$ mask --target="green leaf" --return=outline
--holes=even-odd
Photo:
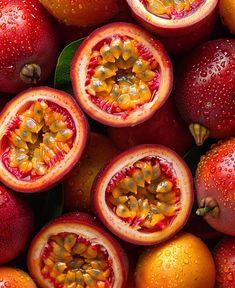
[[[57,89],[62,90],[72,95],[73,95],[73,91],[71,82],[70,77],[70,68],[72,60],[77,50],[81,44],[83,42],[84,38],[82,38],[71,43],[63,49],[58,59],[54,78],[54,87]]]

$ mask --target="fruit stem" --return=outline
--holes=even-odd
[[[37,84],[41,77],[41,69],[39,65],[37,64],[31,63],[29,64],[25,64],[22,68],[20,72],[20,77],[23,82],[27,84]]]
[[[214,198],[210,197],[205,197],[207,198],[203,198],[200,204],[200,208],[197,209],[196,214],[200,216],[204,216],[209,214],[210,215],[215,218],[219,216],[220,210],[217,202]]]
[[[196,123],[192,123],[189,125],[189,129],[195,140],[197,146],[202,146],[204,142],[209,136],[210,132],[209,129],[200,124]]]

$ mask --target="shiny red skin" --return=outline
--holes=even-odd
[[[222,138],[235,135],[235,103],[234,99],[235,95],[235,83],[234,79],[235,75],[235,39],[218,39],[206,43],[197,48],[187,59],[178,74],[178,79],[176,80],[175,93],[174,93],[176,104],[181,115],[187,123],[198,123],[208,128],[210,132],[209,138]]]
[[[55,66],[59,52],[59,44],[56,31],[53,23],[39,1],[35,0],[29,0],[25,1],[19,0],[13,0],[9,1],[1,1],[0,10],[1,17],[0,20],[0,41],[1,45],[0,56],[0,92],[15,94],[33,85],[23,83],[23,82],[20,78],[20,71],[24,65],[33,63],[38,64],[41,68],[41,79],[38,84],[45,82],[52,72]]]
[[[197,168],[195,179],[195,184],[197,200],[199,207],[202,200],[207,197],[211,197],[217,201],[220,212],[219,215],[213,218],[209,213],[204,218],[208,223],[208,224],[218,231],[226,234],[235,236],[235,203],[234,199],[235,191],[235,151],[235,137],[227,140],[221,141],[213,146],[207,153],[206,155],[202,156]]]
[[[34,238],[32,242],[28,251],[27,263],[29,271],[32,271],[34,267],[33,268],[31,263],[34,263],[34,261],[31,262],[32,258],[32,251],[38,239],[40,239],[42,233],[50,227],[53,232],[53,225],[56,224],[64,224],[65,229],[64,232],[66,232],[66,224],[71,223],[85,225],[97,231],[103,235],[112,245],[115,249],[117,257],[118,255],[119,260],[122,264],[123,269],[122,271],[122,275],[119,276],[124,278],[123,286],[119,288],[124,288],[126,283],[129,268],[128,259],[125,252],[124,251],[118,242],[102,227],[96,219],[97,218],[90,215],[92,214],[89,214],[81,212],[76,212],[78,213],[68,213],[61,216],[51,221],[44,226]],[[47,239],[44,239],[44,240],[46,244]]]
[[[25,201],[17,197],[14,192],[6,188],[1,184],[0,187],[0,217],[1,221],[0,230],[0,264],[6,263],[14,259],[22,253],[26,249],[28,241],[29,241],[33,231],[34,219],[33,212],[29,204]]]
[[[149,19],[147,14],[143,13],[134,9],[134,3],[141,0],[126,0],[132,11],[133,15],[140,24],[153,33],[157,35],[158,39],[162,41],[169,53],[180,54],[184,53],[188,51],[197,45],[207,40],[211,34],[215,25],[216,19],[218,12],[218,6],[217,4],[218,0],[209,0],[215,2],[214,8],[207,13],[207,15],[203,16],[203,10],[201,13],[199,18],[194,20],[193,24],[183,25],[176,27],[164,27],[164,25],[156,25]]]
[[[171,98],[169,98],[165,104],[148,120],[136,126],[132,127],[117,128],[111,127],[108,128],[108,134],[116,146],[120,149],[127,149],[131,147],[136,146],[140,144],[160,144],[168,147],[172,149],[178,153],[178,154],[182,155],[192,146],[194,141],[192,136],[189,131],[187,126],[180,116]]]
[[[235,237],[226,237],[220,241],[215,248],[213,252],[216,268],[217,273],[216,274],[216,283],[215,288],[230,288],[235,287]]]

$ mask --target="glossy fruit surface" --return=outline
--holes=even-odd
[[[71,77],[75,96],[82,108],[89,116],[98,121],[109,126],[123,127],[124,126],[133,126],[146,120],[152,116],[156,110],[160,108],[167,99],[171,91],[172,85],[172,68],[170,60],[161,43],[153,38],[149,33],[134,24],[119,22],[106,25],[101,28],[96,30],[88,37],[83,42],[77,51],[73,60],[71,68]]]
[[[169,98],[165,104],[158,110],[155,113],[150,119],[134,127],[126,127],[120,128],[108,127],[108,134],[116,146],[121,149],[127,149],[134,146],[142,144],[160,144],[168,147],[174,150],[182,156],[193,144],[193,138],[189,131],[187,126],[180,116],[171,99]]]
[[[85,154],[77,167],[74,168],[66,179],[64,180],[63,185],[64,194],[65,208],[69,211],[87,211],[91,209],[91,199],[90,195],[93,182],[95,178],[98,173],[112,158],[118,154],[119,150],[115,148],[108,138],[100,134],[91,132],[89,140],[87,146]]]
[[[191,210],[193,198],[192,181],[192,177],[188,168],[182,159],[173,151],[163,146],[153,145],[140,145],[125,151],[112,160],[101,172],[97,178],[93,190],[93,201],[95,210],[100,220],[115,234],[122,239],[135,244],[144,245],[149,245],[161,242],[173,236],[177,231],[181,229],[187,220]]]
[[[45,82],[53,70],[55,66],[59,50],[58,38],[52,23],[43,7],[39,4],[37,0],[29,0],[25,1],[17,0],[12,1],[1,1],[0,10],[0,41],[1,45],[0,56],[0,91],[7,93],[17,93],[31,86]]]
[[[6,188],[1,184],[0,187],[0,217],[1,221],[0,230],[0,264],[6,263],[14,259],[22,253],[26,248],[32,232],[33,228],[34,219],[32,210],[28,203],[18,198],[13,192]]]
[[[215,278],[215,267],[212,255],[207,247],[200,239],[189,233],[181,234],[159,245],[148,248],[139,259],[136,270],[136,288],[142,288],[146,287],[151,288],[173,288],[171,287],[180,288],[214,288]]]
[[[235,237],[226,237],[220,241],[216,246],[213,252],[214,252],[214,257],[216,268],[217,273],[216,276],[216,283],[215,287],[218,288],[226,288],[235,287],[235,260],[234,262],[235,256]]]
[[[46,9],[61,22],[62,22],[68,25],[81,26],[91,26],[103,23],[110,19],[119,12],[120,6],[123,0],[102,0],[98,1],[94,0],[77,0],[73,1],[65,0],[39,0],[39,2],[43,4]]]
[[[206,43],[195,49],[193,53],[189,55],[182,68],[178,73],[178,77],[174,94],[176,103],[181,115],[187,123],[191,124],[190,129],[195,138],[198,145],[202,144],[206,137],[217,138],[222,138],[235,135],[235,104],[234,100],[235,94],[235,83],[234,79],[235,73],[235,60],[234,56],[235,50],[235,39],[218,39]]]
[[[61,91],[47,87],[31,88],[23,92],[9,102],[5,107],[0,116],[0,142],[1,146],[0,155],[0,180],[8,186],[13,189],[20,192],[29,192],[44,191],[54,185],[59,181],[76,165],[82,154],[86,143],[87,135],[87,123],[83,114],[74,100],[67,94]]]
[[[219,12],[223,23],[227,26],[231,33],[235,34],[235,15],[234,10],[235,12],[235,2],[232,0],[220,0],[219,5]]]
[[[157,35],[165,45],[168,50],[173,53],[181,53],[188,50],[206,40],[211,33],[215,23],[216,15],[217,0],[204,1],[204,0],[181,1],[172,0],[174,1],[158,0],[127,0],[133,14],[138,21],[146,28]]]
[[[64,287],[71,284],[75,287],[107,287],[124,288],[126,282],[128,271],[127,259],[125,254],[118,242],[101,227],[92,216],[84,213],[72,213],[66,214],[61,217],[54,220],[45,226],[36,236],[32,242],[28,256],[28,267],[31,274],[37,283],[41,288],[60,287]]]
[[[37,288],[36,284],[34,282],[27,273],[19,269],[15,268],[2,266],[1,268],[0,266],[0,287],[3,288],[9,287],[10,288]]]
[[[206,221],[215,229],[223,233],[231,235],[235,235],[234,222],[235,224],[235,204],[234,200],[235,186],[235,176],[234,172],[235,166],[235,137],[227,140],[221,141],[212,146],[211,150],[208,151],[206,155],[202,156],[197,168],[195,180],[196,191],[199,208],[197,212],[199,215],[203,215]]]

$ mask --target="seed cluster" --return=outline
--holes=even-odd
[[[41,271],[42,275],[52,283],[53,283],[55,288],[112,288],[113,272],[111,266],[112,264],[104,247],[97,244],[92,244],[84,238],[72,233],[60,233],[60,234],[52,236],[50,238],[47,245],[44,250]]]
[[[87,82],[87,92],[91,97],[92,101],[104,110],[110,113],[119,113],[123,111],[132,110],[151,100],[153,92],[151,86],[153,86],[158,90],[159,81],[158,64],[149,50],[146,47],[145,49],[136,41],[128,37],[122,37],[115,34],[112,38],[99,45],[94,49],[88,69]]]
[[[25,175],[30,175],[34,177],[45,175],[53,165],[64,157],[70,150],[72,146],[74,133],[75,130],[72,122],[68,115],[58,106],[49,102],[41,101],[35,101],[29,108],[19,115],[17,115],[17,124],[7,132],[7,139],[10,147],[7,156],[9,168],[11,172],[19,177],[25,177]]]
[[[108,186],[108,190],[106,190],[107,200],[113,208],[114,213],[132,226],[138,229],[148,228],[149,229],[163,229],[177,213],[180,208],[179,202],[180,192],[176,185],[172,176],[164,174],[164,166],[152,158],[151,160],[142,160],[138,161],[131,167],[116,174],[112,180],[114,184]]]

